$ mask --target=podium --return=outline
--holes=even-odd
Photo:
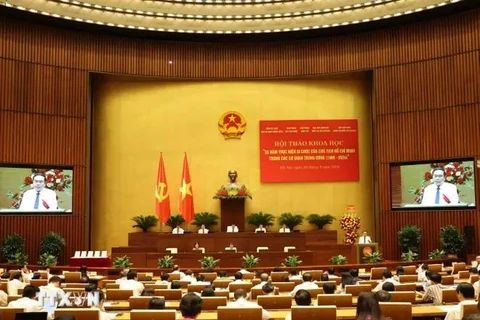
[[[245,231],[245,198],[234,198],[230,199],[220,199],[221,205],[221,231],[224,232],[226,231],[228,226],[235,224],[238,228],[240,232]]]
[[[362,264],[366,263],[361,259],[364,257],[368,255],[378,251],[378,243],[369,243],[365,244],[358,244],[356,245],[357,251],[356,249],[357,260],[357,264]]]

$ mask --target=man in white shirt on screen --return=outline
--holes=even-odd
[[[425,187],[423,195],[421,204],[425,206],[435,206],[458,205],[459,201],[459,198],[456,185],[446,182],[445,181],[445,171],[443,167],[438,167],[433,169],[432,174],[433,183]]]
[[[119,286],[119,289],[124,290],[132,290],[133,292],[133,296],[141,296],[142,293],[144,289],[144,285],[141,282],[137,281],[138,277],[137,276],[137,272],[133,270],[130,270],[127,274],[127,280],[122,281]]]
[[[255,233],[266,233],[266,230],[262,224],[260,224],[258,228],[255,229]]]
[[[238,233],[239,231],[238,227],[234,224],[233,224],[227,227],[227,233]]]
[[[358,243],[361,244],[365,244],[372,243],[371,237],[369,236],[368,235],[367,231],[364,231],[362,235],[362,236],[359,237]]]
[[[43,211],[48,210],[56,210],[58,206],[57,201],[57,197],[55,191],[45,188],[46,181],[44,174],[36,173],[33,177],[33,189],[28,190],[23,193],[22,201],[21,201],[19,209],[22,210],[30,210],[35,211],[39,210]]]
[[[280,229],[279,228],[279,233],[290,233],[290,230],[284,223]]]
[[[198,231],[198,234],[207,234],[209,233],[209,229],[206,228],[204,224],[203,223]]]
[[[172,230],[172,234],[184,234],[184,229],[183,229],[178,225]]]

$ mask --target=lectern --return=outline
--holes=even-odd
[[[357,264],[361,264],[365,263],[362,258],[371,254],[378,251],[378,243],[368,243],[366,244],[358,244],[356,245],[357,249],[356,251],[357,255]]]
[[[225,232],[228,226],[235,224],[238,228],[240,232],[245,230],[245,198],[232,198],[230,199],[220,199],[221,205],[221,231]]]

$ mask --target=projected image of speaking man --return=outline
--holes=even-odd
[[[425,187],[423,196],[421,204],[427,206],[437,206],[458,205],[459,199],[456,185],[446,182],[445,181],[445,171],[443,167],[438,167],[433,169],[432,173],[432,177],[433,183]]]
[[[33,177],[33,189],[28,190],[24,192],[22,200],[20,206],[20,210],[42,211],[47,210],[56,210],[58,206],[57,201],[56,193],[52,190],[45,188],[46,183],[46,179],[44,175],[40,173],[36,173]]]

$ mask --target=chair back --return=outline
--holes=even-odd
[[[254,279],[255,274],[253,273],[244,273],[242,277],[243,280],[250,280]]]
[[[384,267],[373,267],[375,268],[371,268],[370,272],[371,276],[370,275],[370,280],[381,280],[383,277],[383,272],[387,269]]]
[[[293,282],[272,282],[272,285],[277,288],[278,288],[279,292],[290,292],[294,289],[295,285]]]
[[[416,283],[402,283],[395,285],[395,291],[415,291],[416,289]]]
[[[64,315],[72,315],[74,316],[76,320],[99,320],[100,318],[100,311],[97,309],[92,309],[88,308],[82,309],[78,308],[62,308],[60,309],[56,309],[55,312],[55,317],[58,317]]]
[[[219,306],[217,310],[217,319],[220,320],[262,320],[262,307],[247,307],[249,308],[242,307],[238,307]]]
[[[212,282],[217,278],[217,273],[213,272],[200,272],[199,275],[204,276],[205,280],[205,281]]]
[[[187,289],[189,284],[192,284],[190,283],[192,282],[188,281],[179,280],[175,282],[179,283],[181,288],[183,289]]]
[[[8,282],[6,281],[0,281],[0,290],[1,290],[7,293],[8,291]]]
[[[252,285],[255,286],[261,283],[261,280],[259,278],[255,278],[251,280]]]
[[[129,307],[131,310],[136,309],[148,309],[149,302],[150,302],[153,297],[151,296],[132,296],[128,299],[129,305]]]
[[[311,297],[313,298],[311,299],[315,299],[316,298],[318,294],[322,294],[324,293],[323,288],[306,288],[308,289],[304,289],[309,292]]]
[[[44,286],[48,285],[48,280],[46,279],[31,279],[30,281],[30,285],[37,286],[37,287]]]
[[[168,281],[173,282],[171,281],[176,281],[180,280],[180,278],[181,274],[179,273],[169,273],[169,276]]]
[[[64,288],[82,288],[84,289],[88,284],[89,283],[65,283],[64,286]]]
[[[278,271],[276,272],[274,271],[270,273],[270,277],[272,282],[281,282],[283,277],[287,276],[290,274],[286,271]]]
[[[479,281],[480,277],[478,274],[473,274],[469,277],[469,281],[472,285],[473,284],[478,281]]]
[[[246,291],[246,292],[250,292],[250,291],[252,287],[252,283],[244,282],[239,282],[233,283],[233,282],[228,285],[229,292],[234,292],[239,289],[242,289]]]
[[[118,289],[120,288],[120,284],[116,283],[106,283],[106,288],[109,289]]]
[[[444,303],[456,303],[460,302],[458,300],[457,293],[455,289],[442,289],[441,292],[441,302]]]
[[[453,285],[454,283],[454,276],[452,275],[450,276],[442,276],[441,284],[444,285]]]
[[[465,304],[460,305],[460,317],[462,318],[466,316],[466,315],[473,314],[477,313],[477,305],[474,300],[473,303]]]
[[[345,293],[349,293],[353,295],[354,296],[360,296],[358,295],[362,292],[369,292],[372,290],[371,285],[346,285],[345,288]]]
[[[220,306],[226,306],[227,304],[227,298],[225,297],[219,297],[213,296],[215,297],[202,297],[202,311],[207,310],[216,310]]]
[[[130,313],[130,320],[176,320],[176,311],[174,310],[132,310]]]
[[[303,281],[302,279],[290,279],[290,282],[293,282],[295,286],[300,284],[304,282]]]
[[[312,280],[315,281],[320,281],[321,279],[322,273],[323,275],[323,270],[306,270],[308,271],[304,271],[303,274],[308,273],[312,276]]]
[[[414,304],[416,301],[416,295],[415,291],[392,291],[394,292],[389,292],[389,293],[391,297],[391,302],[408,302]]]
[[[399,282],[402,283],[414,283],[418,282],[418,276],[416,275],[400,275],[399,278]]]
[[[201,293],[202,291],[206,286],[206,284],[189,284],[187,288],[187,292],[194,292]]]
[[[441,272],[443,267],[442,264],[429,264],[428,266],[428,270],[432,272],[437,272],[437,273]]]
[[[378,281],[374,280],[366,280],[364,281],[360,281],[356,283],[359,285],[370,285],[373,290],[378,284]]]
[[[180,289],[156,289],[155,292],[155,296],[163,296],[167,302],[168,301],[174,300],[179,301],[182,297],[182,290]]]
[[[85,293],[85,288],[80,288],[76,287],[78,288],[63,288],[64,293],[65,292],[69,292],[72,293],[81,294]]]
[[[0,310],[0,319],[5,320],[15,320],[15,316],[17,313],[21,313],[24,312],[24,308],[12,307],[1,307]]]
[[[464,262],[453,262],[452,265],[452,275],[458,273],[459,271],[463,271],[466,270],[466,263]]]
[[[65,272],[64,274],[64,278],[66,283],[79,283],[81,279],[81,272]]]
[[[412,319],[412,307],[411,303],[399,302],[380,302],[380,308],[385,318],[389,318],[392,320],[401,320]]]
[[[257,299],[258,296],[263,295],[264,295],[263,290],[260,288],[252,288],[250,292],[250,299],[254,300]]]
[[[215,291],[214,293],[216,297],[226,297],[228,301],[229,297],[229,292],[225,290],[218,290],[220,291]]]
[[[292,319],[299,320],[309,320],[313,319],[332,320],[336,320],[336,307],[332,306],[292,306],[291,311]]]
[[[408,266],[403,266],[405,276],[406,275],[416,275],[416,273],[417,267],[415,265],[412,265]]]
[[[124,300],[124,301],[128,300],[132,295],[133,297],[133,290],[115,289],[107,289],[106,292],[106,300],[111,301]]]
[[[137,274],[137,281],[146,281],[146,277],[149,275],[145,272],[140,272],[138,273]]]
[[[21,298],[23,296],[19,295],[10,295],[8,296],[7,297],[7,304],[8,304],[13,301],[15,301]]]
[[[465,270],[461,271],[459,271],[458,274],[458,279],[469,279],[470,275],[470,272]]]
[[[168,289],[168,285],[166,284],[146,284],[144,285],[145,289],[154,289],[152,290],[159,289]]]
[[[320,294],[318,295],[317,296],[317,305],[334,305],[338,308],[343,307],[352,307],[353,303],[352,298],[353,298],[352,294]]]
[[[290,309],[292,305],[292,297],[289,295],[260,295],[258,296],[257,297],[257,304],[264,308],[265,309]]]
[[[228,279],[217,279],[213,281],[213,284],[215,288],[223,288],[225,289],[229,287],[230,282],[232,282],[232,280]]]

